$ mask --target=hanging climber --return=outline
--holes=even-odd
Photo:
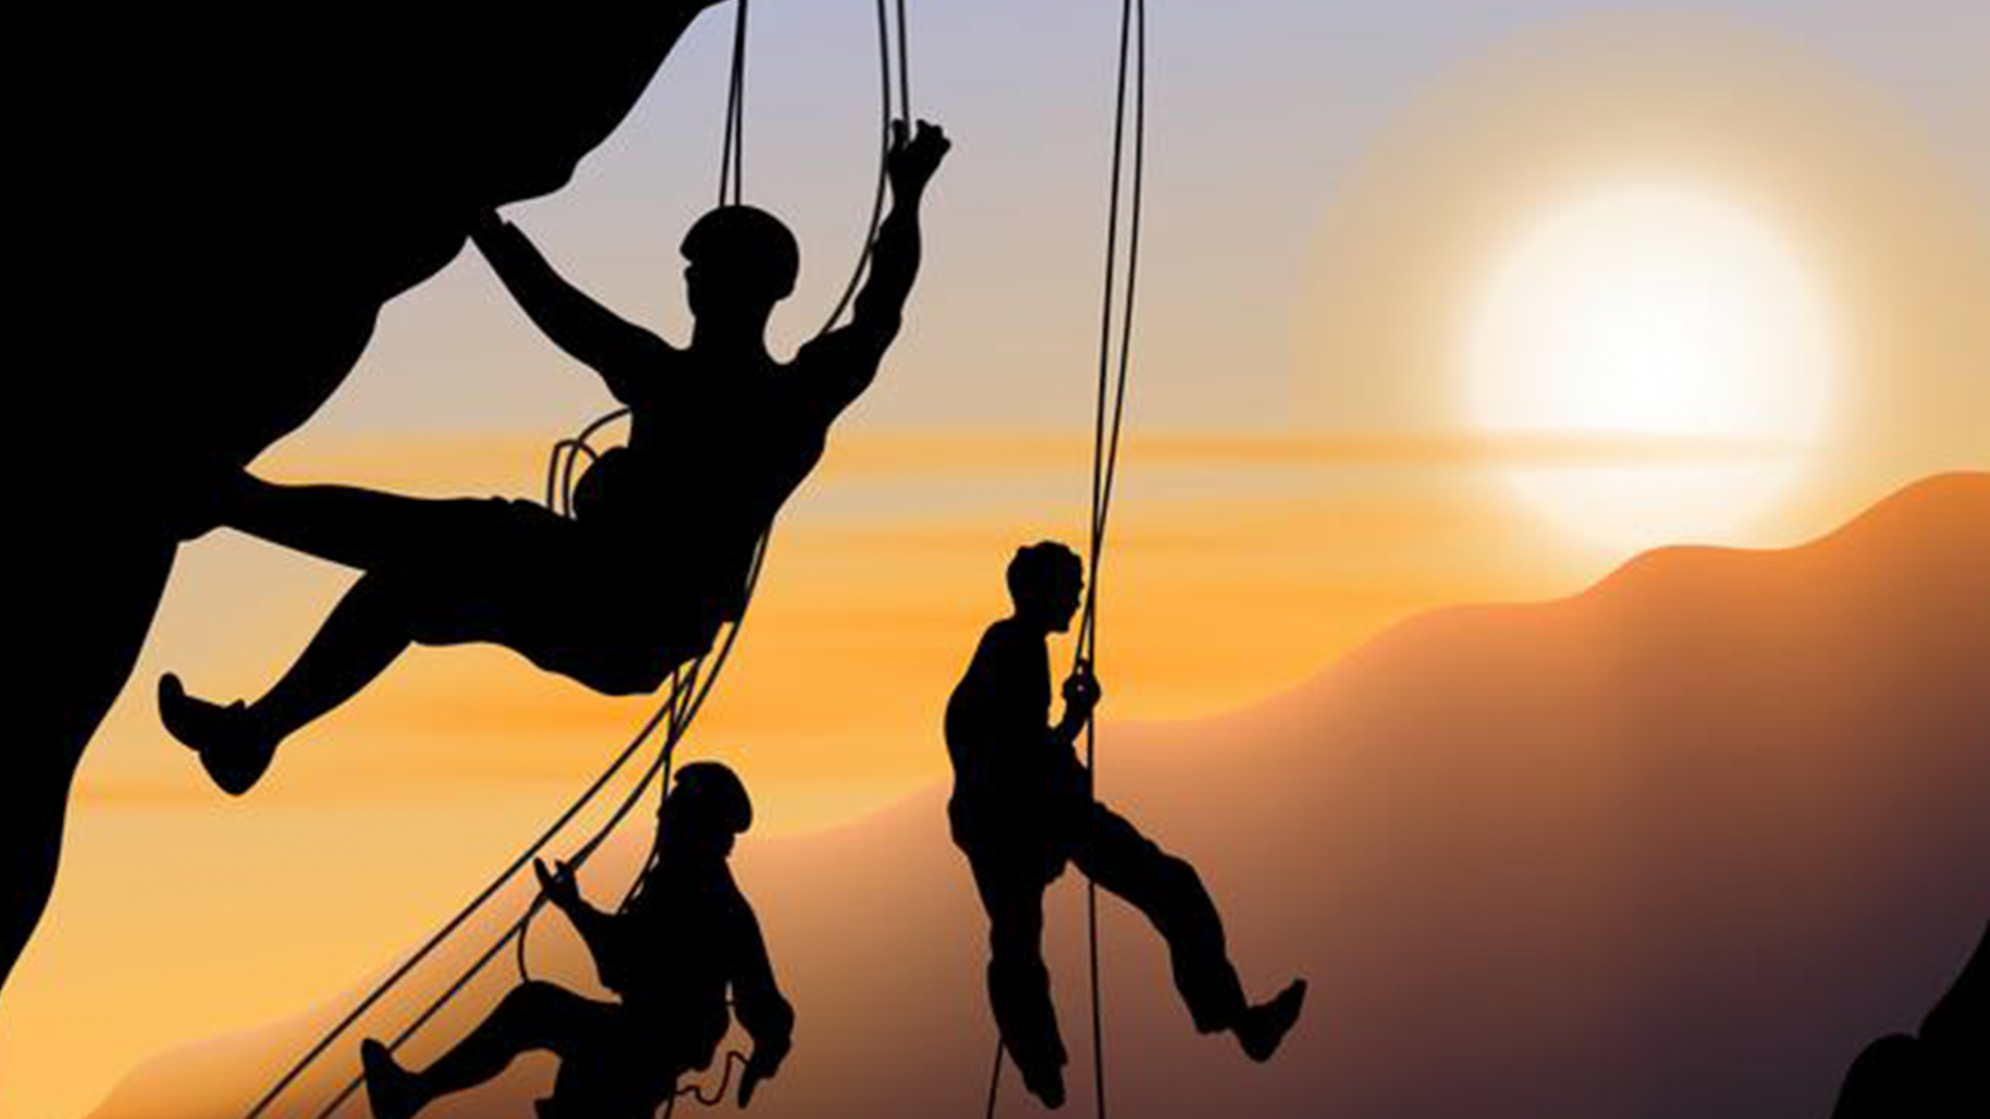
[[[696,221],[682,242],[687,300],[696,322],[683,349],[614,315],[562,280],[518,229],[487,213],[472,237],[527,315],[555,344],[599,373],[633,417],[627,445],[607,452],[579,479],[571,521],[530,502],[500,499],[420,499],[340,486],[288,486],[238,474],[214,505],[218,523],[364,572],[298,659],[261,700],[223,705],[195,698],[168,672],[158,686],[162,720],[224,790],[237,796],[256,784],[283,738],[357,694],[411,645],[492,642],[608,695],[654,692],[678,665],[708,651],[723,623],[740,618],[753,554],[779,508],[820,459],[833,421],[870,385],[896,332],[920,262],[919,208],[925,188],[951,145],[940,128],[922,120],[913,134],[895,121],[885,164],[894,203],[875,240],[870,273],[849,323],[802,346],[785,367],[768,353],[764,335],[773,307],[793,290],[800,262],[796,240],[780,220],[749,205],[721,206]]]
[[[1063,685],[1064,717],[1056,726],[1047,725],[1051,699],[1047,636],[1068,631],[1082,594],[1083,569],[1078,557],[1063,545],[1047,541],[1019,549],[1006,571],[1014,614],[989,626],[946,708],[945,732],[955,778],[948,810],[953,839],[966,855],[990,922],[989,997],[1003,1043],[1031,1091],[1049,1108],[1064,1102],[1062,1067],[1066,1062],[1041,951],[1043,893],[1069,863],[1143,912],[1169,944],[1175,983],[1200,1033],[1231,1032],[1252,1060],[1268,1061],[1299,1015],[1307,985],[1298,979],[1267,1003],[1249,1004],[1228,956],[1220,916],[1191,865],[1161,849],[1092,796],[1090,775],[1073,748],[1102,694],[1089,666],[1081,662]]]
[[[529,980],[510,991],[486,1019],[440,1058],[419,1072],[402,1068],[378,1040],[362,1042],[361,1055],[373,1119],[409,1119],[436,1099],[492,1080],[523,1052],[548,1049],[561,1060],[552,1096],[538,1104],[540,1119],[647,1119],[675,1093],[679,1076],[709,1067],[728,1029],[728,987],[733,1011],[753,1043],[737,1090],[740,1106],[749,1104],[761,1080],[774,1076],[789,1050],[795,1014],[777,987],[753,909],[736,885],[727,863],[737,835],[751,826],[751,804],[736,774],[717,762],[697,762],[682,767],[660,812],[655,860],[632,899],[617,914],[599,911],[581,897],[573,873],[562,863],[555,873],[535,864],[546,899],[569,918],[589,949],[603,984],[621,997],[618,1003],[588,999],[551,983]]]

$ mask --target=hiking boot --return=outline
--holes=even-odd
[[[162,724],[179,742],[196,751],[204,768],[217,786],[231,795],[241,796],[255,785],[272,761],[276,743],[257,738],[246,705],[239,700],[225,707],[188,695],[176,674],[166,673],[158,683],[158,703]]]
[[[1307,990],[1307,982],[1297,979],[1271,1000],[1246,1008],[1234,1031],[1244,1053],[1254,1061],[1265,1062],[1276,1052],[1285,1036],[1299,1016]]]

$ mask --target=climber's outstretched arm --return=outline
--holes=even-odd
[[[641,378],[655,376],[658,364],[676,353],[674,349],[654,334],[617,316],[560,277],[521,230],[488,210],[473,222],[471,236],[518,304],[538,328],[562,350],[599,372],[616,398],[626,404],[641,393]]]
[[[852,322],[803,347],[802,355],[811,367],[812,386],[833,418],[870,386],[886,350],[895,338],[921,262],[920,208],[925,189],[951,144],[939,126],[920,120],[916,133],[908,138],[906,121],[895,121],[886,166],[893,197],[892,209],[881,226],[872,252],[869,276],[855,303]]]

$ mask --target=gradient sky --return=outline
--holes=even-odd
[[[1493,478],[1502,464],[1670,462],[1693,448],[1488,440],[1467,425],[1447,357],[1490,242],[1602,166],[1703,177],[1749,196],[1818,262],[1850,341],[1838,419],[1786,502],[1718,543],[1779,544],[1814,536],[1913,477],[1990,461],[1990,9],[1977,2],[1695,4],[1670,12],[1571,2],[1218,5],[1152,0],[1148,241],[1126,476],[1107,578],[1101,664],[1111,718],[1165,719],[1237,707],[1288,688],[1393,621],[1439,603],[1568,593],[1623,559],[1558,536],[1505,499]],[[911,4],[915,111],[944,121],[957,145],[930,197],[927,266],[893,358],[783,522],[754,619],[696,745],[741,766],[775,829],[810,827],[876,806],[944,772],[936,716],[979,627],[1002,611],[1000,565],[1016,542],[1078,532],[1083,517],[1116,4],[936,0]],[[255,797],[225,804],[155,724],[150,684],[168,666],[217,693],[260,689],[298,648],[350,575],[225,533],[186,549],[144,658],[84,763],[55,902],[0,1012],[0,1119],[78,1116],[136,1062],[172,1044],[265,1021],[340,988],[435,924],[594,770],[643,716],[643,702],[599,698],[491,649],[418,653],[349,710],[300,736]],[[535,493],[545,446],[608,404],[593,378],[537,337],[473,252],[387,309],[373,345],[337,399],[260,465],[277,478],[358,481],[423,493]],[[812,333],[848,271],[874,175],[875,77],[866,0],[764,0],[754,6],[746,197],[788,216],[804,240],[804,282],[776,326],[778,352]],[[631,117],[560,195],[509,209],[569,277],[630,317],[684,334],[675,239],[714,193],[726,20],[697,25]]]

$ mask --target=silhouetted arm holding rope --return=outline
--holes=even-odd
[[[572,867],[564,862],[556,863],[557,870],[548,871],[543,861],[534,859],[534,868],[546,900],[564,914],[579,934],[594,960],[603,983],[614,990],[618,986],[614,979],[619,970],[620,952],[614,934],[616,915],[595,908],[580,895]]]
[[[869,278],[857,297],[851,323],[825,334],[802,348],[800,358],[810,366],[811,390],[818,393],[830,416],[838,414],[870,386],[885,352],[897,335],[906,303],[919,270],[922,249],[919,212],[926,187],[951,145],[940,126],[920,120],[916,133],[908,137],[906,121],[895,121],[885,167],[893,197],[892,209],[880,226],[871,254]]]
[[[1070,750],[1091,719],[1095,709],[1102,696],[1102,692],[1088,661],[1080,660],[1077,666],[1064,683],[1062,693],[1065,703],[1065,713],[1060,723],[1050,729],[1051,743],[1061,750]]]
[[[600,373],[611,393],[625,405],[643,394],[642,378],[655,375],[656,366],[676,353],[675,349],[648,330],[624,320],[561,278],[521,230],[488,210],[472,223],[471,236],[516,302],[538,328],[562,350]]]

